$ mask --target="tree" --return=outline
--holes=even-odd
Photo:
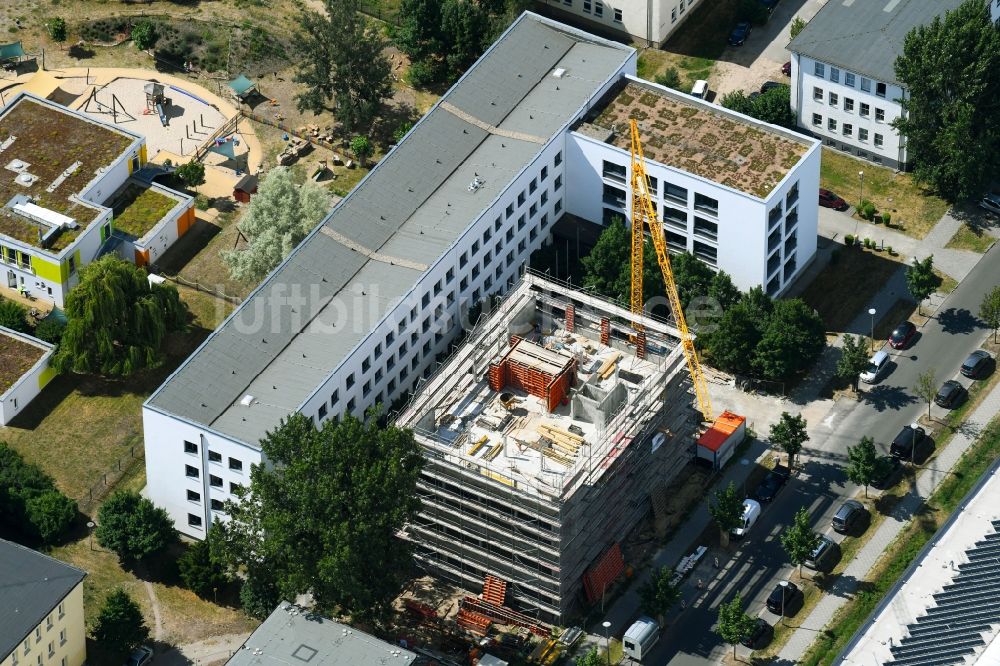
[[[303,9],[300,21],[302,29],[298,36],[302,58],[294,81],[305,85],[305,91],[296,96],[299,112],[308,110],[318,114],[325,111],[329,102],[333,101],[336,107],[336,117],[346,133],[369,126],[378,114],[383,100],[392,95],[391,66],[383,52],[387,44],[379,32],[359,11],[358,0],[324,0],[324,13]]]
[[[410,544],[395,535],[404,525],[415,517],[419,507],[416,484],[423,458],[411,432],[393,427],[379,428],[377,414],[370,414],[367,424],[350,415],[324,423],[320,430],[302,414],[294,414],[261,440],[262,452],[270,464],[252,468],[250,486],[236,491],[239,501],[227,501],[226,510],[231,519],[221,527],[228,564],[246,569],[251,582],[258,580],[265,593],[270,579],[282,597],[289,598],[310,591],[319,605],[361,618],[378,618],[398,591],[401,572],[407,571],[411,561]]]
[[[484,47],[484,38],[489,36],[489,17],[479,3],[471,0],[443,0],[441,8],[441,33],[443,37],[446,59],[451,75],[456,77],[462,74],[481,53]]]
[[[575,661],[576,666],[605,666],[606,661],[605,661],[597,647],[592,647],[585,653],[577,657]]]
[[[621,301],[628,300],[630,292],[630,272],[627,276],[623,267],[630,267],[631,259],[631,234],[622,217],[615,216],[601,233],[595,245],[589,254],[581,259],[585,272],[583,278],[583,287],[592,289],[602,296]]]
[[[819,544],[819,534],[813,531],[810,525],[810,516],[808,510],[802,506],[795,514],[792,525],[784,529],[780,536],[781,544],[793,565],[798,566],[800,579],[802,574],[801,567]]]
[[[399,18],[400,24],[395,35],[395,41],[401,50],[409,56],[414,63],[431,58],[441,52],[441,46],[444,40],[441,30],[441,0],[403,0],[400,7]]]
[[[27,319],[27,310],[17,302],[0,297],[0,326],[19,332],[26,333],[30,332],[30,326]]]
[[[753,111],[750,115],[764,122],[791,129],[795,127],[795,119],[791,110],[790,99],[790,86],[780,85],[766,90],[753,100]]]
[[[678,71],[675,67],[668,67],[663,73],[655,76],[655,82],[662,86],[678,90],[681,90],[681,80]]]
[[[208,532],[205,539],[191,544],[177,562],[179,574],[186,587],[199,596],[207,599],[213,596],[216,590],[225,586],[230,582],[223,559],[220,546],[221,534],[217,523],[213,523]]]
[[[189,188],[196,188],[205,182],[205,164],[193,159],[185,164],[178,166],[175,171],[176,176]]]
[[[58,346],[61,341],[66,325],[64,321],[51,316],[47,316],[36,325],[33,335],[42,340]]]
[[[931,405],[938,392],[937,382],[934,369],[933,367],[918,375],[917,382],[914,391],[918,397],[927,402],[928,410],[928,418],[931,418]]]
[[[18,533],[31,540],[36,540],[45,545],[53,545],[68,533],[76,516],[77,504],[63,495],[56,488],[53,479],[36,466],[25,462],[19,453],[0,441],[0,530]]]
[[[914,29],[904,38],[902,52],[895,62],[895,74],[908,93],[900,101],[903,111],[892,125],[905,139],[914,166],[913,175],[920,181],[928,184],[944,197],[952,202],[977,194],[987,187],[1000,165],[1000,133],[996,132],[997,101],[1000,96],[1000,32],[991,23],[989,6],[979,0],[966,0],[956,8]]]
[[[139,605],[122,588],[116,588],[109,593],[105,600],[94,624],[92,634],[94,639],[103,649],[111,661],[121,662],[130,652],[149,639],[149,628],[145,625]]]
[[[414,127],[412,122],[407,121],[403,123],[394,131],[393,136],[394,143],[399,144],[410,130]]]
[[[848,334],[844,336],[841,355],[836,364],[836,376],[841,379],[850,381],[854,391],[858,391],[860,374],[867,368],[869,361],[869,355],[868,346],[861,335],[857,336]]]
[[[795,39],[802,30],[806,27],[807,23],[800,17],[796,16],[790,23],[790,38]]]
[[[992,290],[986,293],[980,305],[979,316],[993,331],[994,344],[997,339],[997,332],[1000,327],[1000,286],[995,286]]]
[[[721,532],[721,539],[724,547],[728,546],[730,531],[740,525],[743,513],[743,498],[739,495],[735,483],[731,482],[726,488],[713,494],[713,500],[709,505],[709,512]]]
[[[133,27],[131,33],[132,40],[137,49],[144,51],[153,48],[158,39],[156,26],[151,20],[139,20]]]
[[[723,95],[720,102],[723,107],[746,115],[752,115],[754,105],[753,100],[749,98],[743,90],[736,90]]]
[[[263,572],[261,567],[256,567],[249,572],[240,589],[241,608],[247,616],[262,621],[270,615],[281,600],[281,595],[276,583],[271,576]]]
[[[50,37],[54,41],[61,44],[67,40],[67,26],[65,20],[60,17],[53,17],[45,24]]]
[[[791,470],[794,464],[794,458],[801,450],[804,443],[810,439],[806,429],[807,423],[801,414],[793,416],[787,412],[782,412],[780,419],[770,427],[770,441],[782,449],[788,456],[788,465]]]
[[[740,301],[741,293],[734,284],[730,275],[721,269],[714,273],[710,283],[708,295],[718,303],[724,312]]]
[[[77,503],[53,488],[28,499],[25,504],[26,518],[41,541],[46,544],[54,544],[64,535],[68,533],[76,516],[77,510]]]
[[[367,136],[357,135],[351,141],[351,150],[359,162],[362,167],[366,166],[367,160],[373,153],[373,147]]]
[[[132,491],[119,490],[112,494],[101,507],[98,513],[98,524],[95,533],[98,543],[103,547],[115,552],[123,562],[138,561],[160,552],[176,540],[176,532],[173,526],[173,522],[165,510],[156,506],[148,499]]]
[[[918,314],[920,314],[920,304],[934,292],[938,285],[938,279],[933,270],[933,254],[921,261],[914,257],[912,264],[906,269],[905,276],[907,287],[911,295],[918,303]]]
[[[885,459],[879,457],[877,450],[871,437],[865,436],[853,447],[848,446],[848,463],[846,470],[848,478],[854,483],[864,486],[866,499],[868,496],[868,486],[884,472]]]
[[[61,343],[52,360],[52,365],[58,372],[97,373],[107,376],[127,376],[144,368],[158,366],[162,360],[161,347],[167,332],[182,330],[186,325],[188,311],[173,285],[150,285],[144,270],[113,255],[107,255],[80,270],[80,282],[67,296],[65,309],[68,321]]]
[[[765,379],[776,381],[784,381],[807,368],[825,346],[825,327],[816,312],[800,299],[781,299],[773,303],[773,309],[754,352],[751,364],[755,372]]]
[[[311,181],[307,181],[300,186],[296,184],[290,169],[278,167],[271,170],[260,183],[258,193],[251,199],[246,212],[238,225],[239,231],[250,240],[247,249],[222,252],[222,258],[229,268],[233,279],[253,284],[257,284],[289,254],[324,216],[329,208],[329,199],[326,193]]]
[[[741,595],[737,594],[731,601],[720,603],[718,613],[717,633],[727,643],[733,645],[734,659],[736,656],[736,646],[752,634],[756,623],[755,619],[744,612]]]
[[[754,352],[762,336],[761,326],[767,323],[761,320],[746,301],[743,300],[725,311],[716,329],[708,339],[706,350],[713,364],[724,371],[741,374],[749,374],[752,370],[751,364]]]
[[[674,572],[672,568],[665,566],[652,571],[650,577],[639,589],[639,594],[641,601],[641,609],[643,613],[656,618],[662,618],[679,599],[681,595],[678,587],[672,583]]]
[[[690,253],[685,252],[670,257],[670,261],[674,280],[682,308],[686,310],[692,299],[699,296],[703,297],[709,295],[710,288],[715,274],[709,266]]]

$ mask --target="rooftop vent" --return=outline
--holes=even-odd
[[[248,407],[252,404],[255,399],[253,395],[247,394],[241,399],[240,404],[243,406]]]
[[[37,179],[37,177],[29,173],[19,173],[15,178],[15,182],[20,185],[25,186],[31,186]]]
[[[552,76],[555,78],[560,79],[564,76],[566,72],[565,68],[560,67],[554,70]]]
[[[26,170],[31,165],[21,160],[17,159],[13,159],[7,164],[5,168],[15,172],[20,173]]]
[[[484,184],[486,182],[477,175],[470,184],[467,188],[469,192],[475,192],[479,190]]]

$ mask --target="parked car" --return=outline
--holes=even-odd
[[[788,84],[771,81],[767,81],[761,86],[760,91],[762,94],[767,92],[772,89],[784,87],[788,88]]]
[[[972,352],[963,363],[960,369],[962,375],[974,379],[981,377],[987,368],[991,358],[990,354],[986,350],[979,349]]]
[[[791,65],[793,64],[789,61],[782,65],[781,71],[783,75],[790,76],[791,74]]]
[[[899,459],[893,456],[882,456],[876,462],[875,472],[876,476],[872,481],[871,487],[879,490],[883,490],[891,486],[902,468],[901,464]]]
[[[805,561],[804,565],[812,570],[821,571],[826,571],[831,569],[835,561],[835,556],[839,546],[831,539],[825,535],[821,535],[817,546]]]
[[[935,404],[941,407],[950,409],[958,405],[962,400],[966,392],[964,387],[957,380],[948,380],[942,385],[934,399]]]
[[[790,476],[790,471],[788,467],[777,464],[765,477],[757,488],[754,494],[754,498],[759,502],[764,503],[769,502],[773,499],[788,480]]]
[[[752,100],[755,99],[761,95],[762,94],[758,91],[753,91],[749,93],[748,98]]]
[[[979,205],[983,209],[996,215],[1000,215],[1000,193],[989,193],[980,200]]]
[[[867,513],[864,505],[857,501],[852,499],[844,502],[832,518],[832,528],[839,533],[849,533]]]
[[[739,539],[745,536],[759,518],[762,512],[761,504],[752,499],[745,499],[743,502],[743,511],[740,524],[739,526],[731,530],[732,537]]]
[[[784,581],[777,584],[772,592],[766,600],[766,607],[773,613],[779,615],[783,614],[788,615],[790,610],[795,606],[795,602],[802,593],[796,585],[790,581]]]
[[[893,457],[912,462],[918,450],[921,449],[926,437],[926,430],[914,422],[909,425],[904,426],[894,439],[890,446],[890,453]]]
[[[742,46],[745,42],[752,30],[752,26],[750,22],[744,21],[736,24],[729,35],[728,44],[734,46]]]
[[[845,200],[828,189],[819,188],[819,205],[823,207],[831,208],[838,211],[846,210],[849,206]]]
[[[125,662],[124,666],[144,666],[152,661],[154,652],[150,647],[142,645],[133,651]]]
[[[875,383],[886,370],[888,367],[890,360],[889,354],[884,350],[881,350],[870,358],[868,367],[860,374],[860,378],[864,383],[871,384]]]
[[[766,646],[770,641],[773,634],[773,627],[767,621],[762,618],[757,618],[753,628],[749,635],[741,641],[742,645],[750,649],[758,649]]]
[[[705,99],[709,90],[707,80],[697,80],[694,84],[690,93],[694,97],[701,99]]]
[[[895,349],[905,349],[915,334],[916,332],[916,327],[911,321],[904,321],[897,326],[892,332],[889,337],[888,342],[891,347]]]

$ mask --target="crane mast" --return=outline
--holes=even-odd
[[[655,208],[650,197],[648,180],[644,166],[644,159],[636,119],[630,119],[631,139],[631,193],[632,197],[631,272],[631,311],[636,314],[643,314],[643,253],[644,231],[648,228],[651,236],[676,324],[681,336],[681,343],[699,407],[705,421],[712,422],[713,415],[705,377],[694,346],[694,340],[687,326],[673,274],[663,232],[659,225]]]

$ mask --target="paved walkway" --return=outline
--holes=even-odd
[[[961,455],[975,440],[993,417],[1000,413],[1000,385],[997,385],[954,434],[949,444],[933,461],[933,465],[924,469],[917,475],[915,487],[898,503],[891,514],[887,515],[876,531],[793,634],[780,653],[779,658],[788,663],[797,662],[837,612],[855,592],[860,582],[868,579],[871,571],[883,553],[915,514],[925,500],[949,474]]]

